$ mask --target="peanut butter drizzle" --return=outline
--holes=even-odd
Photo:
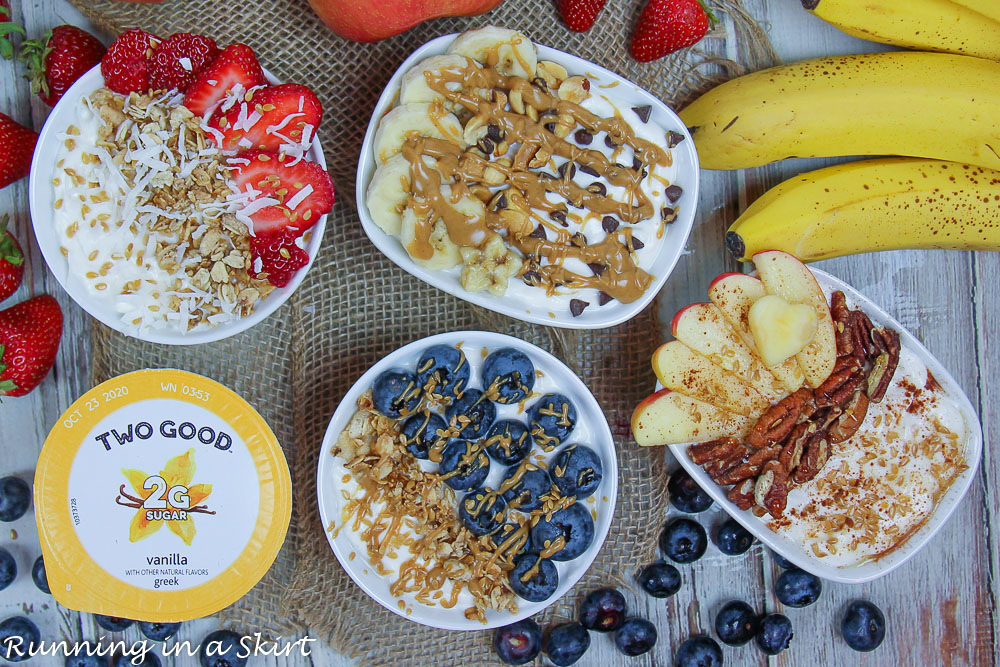
[[[463,67],[455,66],[424,74],[429,87],[451,101],[459,104],[481,120],[481,126],[497,125],[508,144],[522,143],[510,167],[490,161],[447,140],[424,137],[408,139],[401,152],[409,162],[413,196],[409,204],[415,207],[418,223],[408,250],[415,258],[430,259],[433,255],[430,238],[435,220],[441,218],[453,243],[466,247],[479,247],[489,238],[488,229],[506,229],[498,211],[487,211],[486,218],[466,216],[455,209],[441,193],[443,175],[457,198],[469,193],[467,183],[480,181],[487,166],[504,174],[508,183],[521,192],[532,209],[553,212],[563,208],[547,200],[546,194],[552,192],[595,215],[613,215],[630,224],[650,218],[656,213],[641,187],[643,165],[670,165],[670,155],[660,147],[637,136],[620,114],[605,119],[570,101],[559,99],[523,77],[502,75],[492,67],[480,68],[471,63]],[[652,276],[638,267],[629,252],[631,230],[625,230],[626,243],[614,232],[598,243],[584,246],[543,241],[508,230],[507,241],[538,263],[545,257],[551,264],[534,269],[551,294],[559,286],[596,288],[626,304],[640,298],[652,281]],[[600,151],[579,147],[546,130],[544,125],[564,113],[591,133],[606,132],[614,143],[630,145],[642,164],[637,170],[611,161]],[[538,149],[594,170],[611,184],[626,188],[627,203],[588,190],[573,182],[569,170],[562,178],[529,170],[528,163]],[[490,101],[446,86],[458,82],[465,88],[496,89],[520,93],[524,104],[535,108],[541,116],[538,120],[503,108],[506,102],[495,95]],[[570,258],[607,267],[600,276],[583,276],[564,268],[560,263]],[[431,157],[438,162],[431,168],[422,158]]]

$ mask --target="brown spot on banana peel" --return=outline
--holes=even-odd
[[[732,127],[739,118],[739,116],[735,116],[721,131],[720,134],[725,132]]]

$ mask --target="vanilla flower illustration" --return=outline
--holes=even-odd
[[[121,469],[138,497],[133,497],[125,492],[125,484],[121,485],[118,504],[138,509],[130,524],[129,537],[131,543],[148,537],[158,531],[165,521],[169,529],[190,546],[197,531],[191,513],[215,514],[200,504],[211,494],[212,485],[208,484],[191,484],[195,473],[194,448],[169,460],[159,474],[165,484],[163,499],[166,504],[165,512],[173,511],[186,512],[186,519],[159,519],[147,520],[148,508],[144,507],[145,501],[158,487],[154,484],[150,488],[146,488],[150,475],[142,471],[133,469]],[[171,490],[179,486],[188,489],[180,495],[188,497],[187,507],[174,507],[171,503]],[[128,500],[123,502],[122,496]]]

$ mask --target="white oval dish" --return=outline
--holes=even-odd
[[[694,143],[683,122],[660,100],[621,76],[593,63],[550,47],[536,44],[539,60],[551,60],[564,66],[570,75],[586,75],[598,89],[608,89],[624,107],[651,105],[651,118],[666,130],[682,134],[686,139],[671,150],[679,175],[676,181],[685,190],[680,200],[678,219],[667,227],[657,253],[644,268],[655,273],[654,279],[642,297],[629,304],[613,301],[601,307],[589,307],[578,317],[573,317],[565,306],[557,310],[539,300],[537,305],[524,306],[539,298],[539,289],[529,287],[516,278],[512,278],[506,294],[499,297],[486,292],[468,292],[460,284],[460,267],[444,270],[429,270],[414,262],[398,239],[386,233],[371,219],[366,202],[366,191],[376,169],[373,142],[379,122],[396,101],[403,76],[413,65],[430,56],[444,54],[455,37],[457,33],[435,38],[414,51],[399,67],[387,84],[374,109],[362,146],[356,181],[356,196],[359,215],[366,235],[389,259],[412,275],[452,295],[483,307],[523,321],[574,329],[590,329],[610,327],[632,318],[644,309],[661,289],[683,252],[693,225],[699,190],[699,165]]]
[[[59,136],[74,121],[79,100],[105,85],[98,64],[76,81],[52,109],[40,133],[35,149],[29,177],[29,206],[35,235],[46,263],[58,282],[77,304],[103,324],[125,335],[149,342],[172,345],[187,345],[214,342],[246,330],[264,319],[282,305],[302,282],[318,253],[327,221],[327,215],[322,216],[307,234],[305,249],[309,256],[309,263],[298,271],[285,287],[276,289],[266,298],[261,300],[250,315],[206,329],[187,333],[174,329],[139,329],[122,322],[113,304],[97,298],[89,292],[83,281],[75,281],[69,274],[68,263],[60,251],[60,240],[52,221],[54,192],[51,183],[54,156],[60,141]],[[326,162],[320,143],[316,139],[306,157],[326,170]],[[265,70],[266,80],[273,85],[281,82]]]
[[[597,555],[609,531],[616,498],[618,478],[616,450],[609,426],[596,399],[579,377],[553,355],[520,339],[492,332],[464,331],[440,334],[415,341],[396,350],[379,361],[361,376],[344,397],[332,417],[323,441],[317,469],[317,491],[320,516],[329,542],[341,565],[355,582],[374,600],[396,614],[425,625],[448,630],[480,630],[502,626],[536,614],[560,598],[579,580]],[[547,600],[536,603],[518,599],[519,607],[517,614],[495,611],[487,611],[487,624],[465,618],[462,600],[451,609],[428,606],[414,601],[412,593],[399,598],[390,595],[391,576],[380,576],[369,563],[364,550],[353,544],[350,531],[341,530],[335,538],[329,528],[332,523],[340,524],[342,462],[331,454],[331,449],[357,409],[357,399],[368,389],[379,374],[392,368],[413,369],[423,350],[435,344],[461,345],[470,364],[472,375],[470,386],[480,386],[479,375],[484,358],[482,351],[510,347],[525,352],[543,375],[537,379],[533,393],[539,394],[554,391],[564,394],[575,403],[579,415],[577,425],[568,442],[589,444],[601,457],[604,468],[602,483],[593,496],[595,502],[579,501],[597,512],[594,540],[588,549],[573,561],[555,562],[560,580],[556,592]],[[495,489],[505,467],[492,460],[487,485]],[[498,405],[498,419],[517,418],[518,405]],[[399,599],[404,600],[410,613],[399,607]]]
[[[843,291],[849,306],[863,310],[876,326],[884,325],[899,331],[902,348],[911,350],[933,375],[948,396],[955,401],[965,420],[967,431],[965,454],[968,469],[956,478],[923,525],[902,545],[880,559],[855,565],[840,567],[826,563],[794,541],[770,529],[765,520],[735,506],[726,496],[727,488],[717,485],[701,467],[690,460],[687,451],[688,444],[670,445],[671,452],[681,465],[722,509],[771,549],[799,567],[823,579],[843,583],[862,583],[882,577],[903,564],[923,548],[947,521],[971,486],[981,458],[983,440],[981,424],[970,401],[952,376],[922,343],[880,307],[845,282],[823,271],[809,267],[827,296],[837,290]]]

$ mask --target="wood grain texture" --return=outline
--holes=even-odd
[[[957,378],[982,416],[986,446],[978,480],[952,519],[924,551],[907,564],[877,582],[858,586],[827,584],[819,602],[808,609],[782,609],[773,595],[773,582],[779,571],[769,554],[758,544],[746,555],[729,559],[712,546],[700,562],[681,568],[684,585],[675,597],[660,601],[630,590],[626,593],[633,613],[653,619],[661,635],[654,652],[639,658],[624,658],[615,651],[610,637],[594,634],[591,649],[580,664],[624,667],[672,664],[675,647],[689,635],[711,631],[716,610],[729,599],[743,599],[762,612],[781,611],[791,618],[796,633],[790,650],[770,661],[752,645],[725,649],[726,665],[973,665],[996,664],[998,624],[995,608],[999,562],[993,518],[999,510],[1000,467],[989,446],[1000,434],[1000,392],[991,382],[1000,375],[1000,313],[1000,254],[899,251],[831,260],[817,265],[848,281],[884,307],[928,346]],[[46,291],[59,298],[66,315],[63,343],[54,373],[31,396],[0,403],[0,474],[17,474],[29,480],[46,433],[65,407],[88,388],[88,315],[69,301],[47,270],[31,237],[25,180],[0,191],[0,210],[9,212],[28,254],[25,283],[10,304]],[[703,172],[699,214],[686,253],[658,298],[664,339],[668,338],[665,326],[679,306],[706,299],[707,283],[720,272],[740,269],[721,244],[726,226],[757,196],[788,176],[832,161],[795,160],[743,172]],[[34,588],[27,573],[39,550],[30,514],[12,525],[18,537],[0,533],[0,544],[11,550],[23,575],[0,595],[0,615],[31,614],[47,638],[94,639],[103,634],[90,616],[62,609]],[[771,26],[770,34],[782,60],[791,61],[828,54],[881,50],[879,46],[848,37],[805,12],[795,0],[747,0],[749,10]],[[856,598],[872,599],[887,613],[889,631],[885,644],[871,655],[854,654],[839,637],[838,621],[846,602]],[[39,130],[49,109],[29,95],[21,66],[0,60],[0,110]],[[66,21],[94,31],[65,0],[31,0],[13,9],[32,37]],[[352,662],[322,646],[314,646],[312,658],[257,658],[250,664],[271,666],[346,665]],[[185,624],[179,638],[195,644],[216,625],[210,618]],[[736,56],[731,40],[707,40],[703,48],[723,56]],[[721,512],[711,510],[699,519],[710,530],[722,520]],[[166,661],[179,667],[197,665],[197,657]],[[142,636],[132,627],[120,638],[136,642]],[[57,664],[40,657],[26,664]]]

